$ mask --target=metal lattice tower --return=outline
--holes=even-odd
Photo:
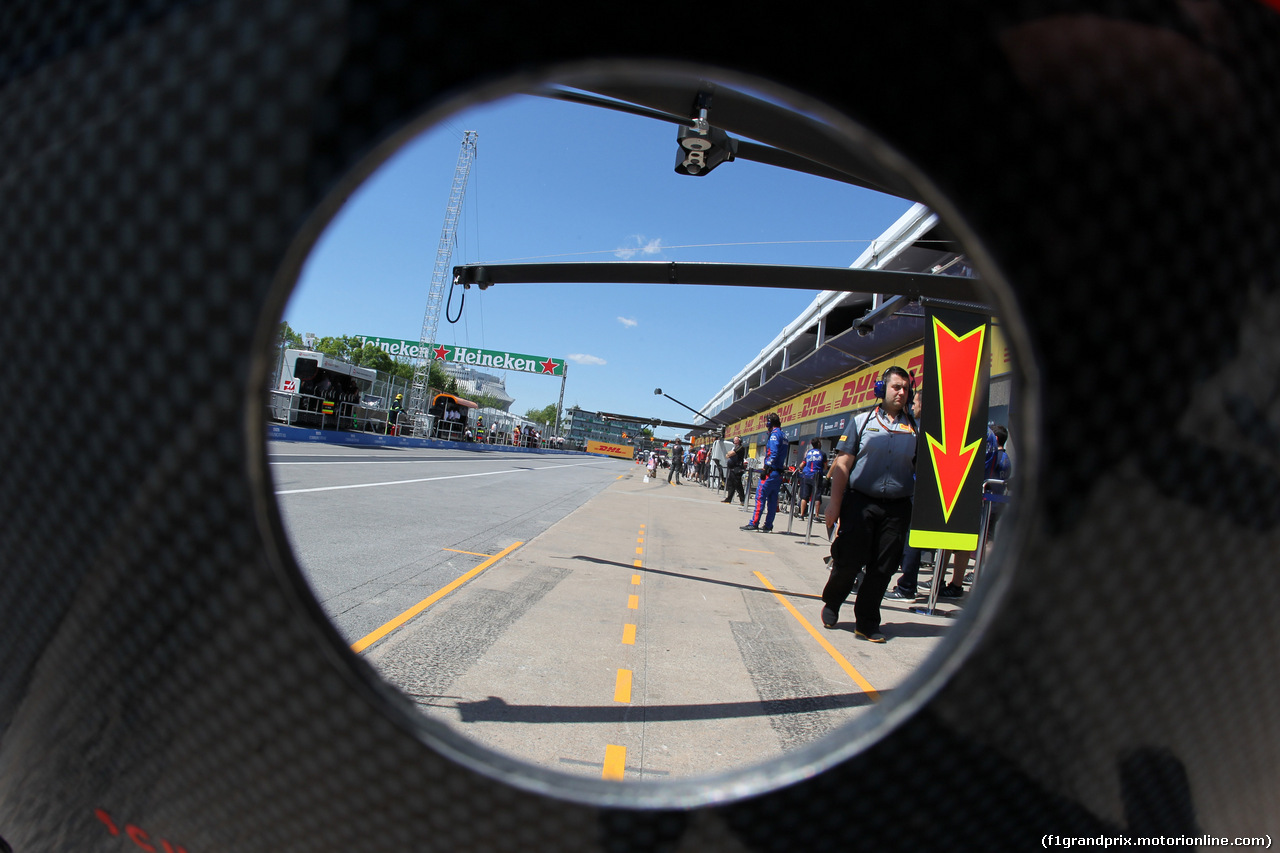
[[[426,410],[427,384],[431,363],[435,357],[428,350],[435,342],[439,316],[444,299],[445,285],[451,274],[450,262],[456,237],[457,224],[472,163],[476,154],[477,131],[465,131],[456,167],[426,304],[419,351],[429,353],[418,360],[412,382],[408,411],[416,416]]]

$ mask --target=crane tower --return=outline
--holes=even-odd
[[[419,351],[427,354],[418,360],[413,376],[408,410],[414,418],[416,433],[420,423],[425,430],[425,420],[422,416],[428,405],[428,376],[434,356],[428,348],[435,344],[439,316],[444,298],[445,285],[450,273],[450,263],[460,213],[471,166],[476,154],[477,131],[465,131],[454,175],[426,304]]]

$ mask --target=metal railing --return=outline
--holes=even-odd
[[[1008,494],[995,494],[991,489],[997,485],[1003,491],[1007,484],[1006,480],[988,479],[983,481],[982,507],[977,548],[974,554],[973,579],[970,584],[970,590],[977,585],[984,560],[988,533],[993,505],[997,503],[1009,503]],[[944,549],[937,549],[934,553],[933,577],[930,585],[927,605],[923,608],[914,608],[915,612],[934,615],[936,611],[936,605],[947,570],[947,557],[950,552]],[[962,583],[964,578],[964,567],[960,567]]]
[[[330,400],[314,395],[273,390],[268,392],[268,409],[272,420],[294,426],[318,429],[369,432],[387,434],[390,412],[383,408],[358,402]]]

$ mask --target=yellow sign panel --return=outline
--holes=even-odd
[[[634,446],[607,443],[593,440],[588,440],[586,450],[588,453],[601,454],[620,458],[629,459],[634,459]]]
[[[875,401],[874,385],[888,367],[895,365],[903,366],[913,377],[915,390],[918,394],[923,386],[924,348],[922,344],[905,350],[837,380],[785,401],[776,408],[783,426],[859,409],[872,405]],[[990,374],[993,378],[1011,371],[1011,353],[998,325],[992,324]],[[766,411],[730,425],[725,436],[747,435],[768,430],[767,417],[770,412]]]

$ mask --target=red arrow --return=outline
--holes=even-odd
[[[934,348],[938,371],[939,420],[942,432],[942,441],[938,442],[931,434],[926,434],[944,514],[944,521],[948,521],[982,439],[978,439],[967,445],[963,445],[973,411],[986,326],[982,325],[959,337],[935,316],[933,322]]]

